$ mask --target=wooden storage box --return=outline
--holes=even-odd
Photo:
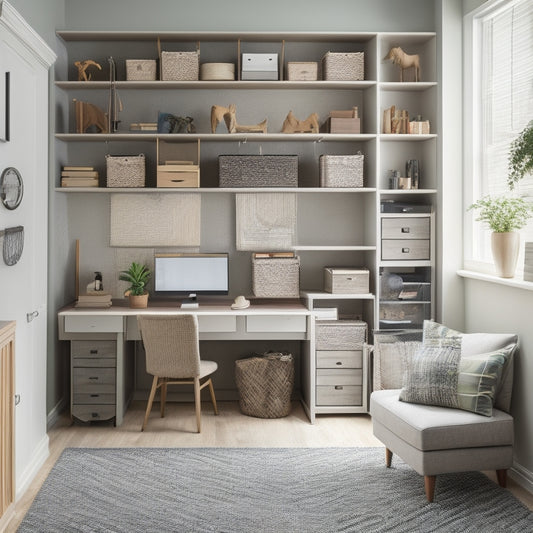
[[[252,257],[252,288],[253,292],[256,297],[272,298],[299,298],[300,294],[299,283],[299,279],[300,261],[299,257],[287,258],[262,258]]]
[[[199,72],[199,54],[197,51],[193,52],[171,52],[163,51],[161,54],[161,80],[166,81],[197,81]]]
[[[362,321],[352,320],[338,320],[336,321],[322,321],[316,322],[315,328],[316,350],[349,350],[360,349],[367,340],[367,323]]]
[[[316,382],[316,405],[362,405],[362,369],[317,369]]]
[[[351,187],[355,188],[364,186],[363,173],[364,159],[364,155],[360,154],[350,155],[330,155],[322,154],[319,159],[319,179],[321,187]]]
[[[114,156],[106,155],[107,179],[107,187],[145,187],[145,157],[143,153],[137,156]]]
[[[287,79],[290,81],[316,81],[318,78],[318,62],[287,62]]]
[[[166,165],[157,165],[157,187],[200,187],[199,172],[199,165],[187,165],[170,164]]]
[[[327,52],[322,59],[323,80],[340,81],[359,81],[364,80],[364,52]]]
[[[399,216],[397,217],[386,217],[382,218],[381,225],[382,239],[430,239],[430,219],[428,216],[424,217],[419,217]]]
[[[298,155],[219,155],[219,187],[298,187]]]
[[[390,239],[382,239],[382,251],[381,255],[382,260],[430,260],[430,239],[398,239],[394,240]]]
[[[326,267],[324,270],[324,291],[331,293],[358,294],[365,294],[369,293],[369,270],[366,268],[340,268]]]
[[[126,65],[126,79],[129,81],[152,81],[156,80],[156,60],[140,60],[128,59],[125,61]]]
[[[327,133],[345,134],[357,134],[361,133],[360,118],[329,117],[323,126],[322,130]]]

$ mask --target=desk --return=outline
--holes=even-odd
[[[147,309],[132,309],[126,306],[124,301],[115,302],[111,308],[103,309],[66,307],[58,312],[59,340],[71,340],[71,413],[83,420],[99,420],[115,417],[115,425],[120,425],[133,391],[132,379],[133,367],[132,341],[140,340],[136,317],[140,314],[193,314],[198,317],[200,340],[295,340],[304,341],[303,358],[307,359],[313,351],[314,313],[298,301],[254,301],[249,308],[242,310],[231,309],[229,300],[206,300],[205,305],[201,302],[199,307],[183,309],[160,302],[151,302]],[[314,403],[314,364],[302,363],[302,391],[304,408],[312,422],[315,412],[310,408]],[[91,393],[96,380],[101,380],[100,394]],[[96,374],[97,364],[103,369],[101,376]],[[97,363],[89,358],[97,354]]]

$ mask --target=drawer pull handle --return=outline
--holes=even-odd
[[[92,380],[97,380],[100,378],[97,376],[91,376],[87,379]]]
[[[90,354],[98,354],[98,349],[91,349],[90,352]]]
[[[408,227],[402,227],[401,229],[401,233],[410,233],[410,228]]]
[[[90,397],[96,398],[99,397],[99,394],[90,394]]]
[[[410,248],[406,247],[405,247],[403,248],[402,249],[402,253],[408,253],[410,252]]]
[[[335,390],[343,390],[343,386],[337,385],[336,387],[335,385]]]
[[[342,366],[343,363],[340,361],[339,361],[335,363],[337,364],[335,365]]]
[[[91,412],[91,416],[94,418],[98,418],[98,416],[99,416],[97,412],[93,412],[92,414]]]

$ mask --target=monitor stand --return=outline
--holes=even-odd
[[[198,308],[199,304],[197,299],[197,295],[193,293],[191,293],[187,299],[183,300],[181,304],[181,308]]]

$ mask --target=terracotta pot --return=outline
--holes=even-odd
[[[148,300],[149,294],[150,293],[146,292],[142,295],[134,295],[130,294],[128,295],[130,308],[147,308],[148,304]]]
[[[497,275],[503,278],[510,278],[514,277],[519,250],[520,240],[520,234],[517,232],[504,232],[500,233],[494,232],[491,236],[491,245],[494,262],[496,267]]]

